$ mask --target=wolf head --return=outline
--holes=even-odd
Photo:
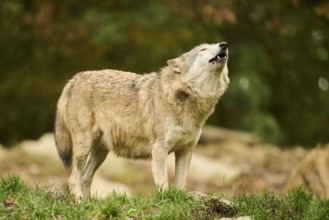
[[[183,82],[191,88],[195,87],[203,89],[212,90],[216,90],[217,85],[222,78],[221,76],[226,75],[225,77],[227,77],[228,70],[227,66],[228,56],[228,44],[225,42],[221,42],[216,44],[202,44],[194,48],[193,49],[177,58],[173,59],[167,61],[168,66],[175,72],[178,74],[181,74],[181,78]]]
[[[228,56],[228,45],[225,41],[217,44],[202,44],[194,48],[188,52],[175,59],[168,60],[167,63],[175,72],[179,73],[189,71],[187,70],[196,66],[199,68],[204,68],[207,72],[210,69],[222,69],[227,64]]]

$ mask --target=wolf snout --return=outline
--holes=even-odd
[[[226,42],[221,42],[218,44],[220,49],[219,49],[218,53],[214,56],[216,57],[211,58],[208,62],[211,63],[218,63],[225,64],[227,60],[228,56],[228,43]]]
[[[219,42],[219,46],[222,50],[226,50],[228,47],[228,43],[226,42],[221,42],[220,44]]]

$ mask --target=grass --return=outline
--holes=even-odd
[[[284,219],[303,220],[329,220],[329,200],[325,199],[316,199],[301,186],[300,186],[293,189],[285,195],[280,195],[265,189],[262,193],[256,194],[243,194],[237,195],[234,199],[239,211],[239,214],[252,216],[256,219],[263,219],[280,220]]]
[[[233,197],[235,207],[226,206],[221,203],[218,196],[193,197],[184,191],[174,188],[165,191],[160,189],[154,191],[150,196],[140,197],[128,197],[124,195],[113,194],[104,199],[87,198],[79,206],[70,195],[59,190],[55,191],[50,189],[37,187],[33,189],[28,186],[16,175],[11,175],[0,179],[0,219],[56,219],[60,220],[65,219],[219,219],[222,217],[235,217],[248,215],[255,219],[281,219],[329,219],[329,201],[324,199],[315,199],[301,187],[296,188],[290,192],[284,195],[279,195],[273,192],[266,190],[258,194],[240,194]]]

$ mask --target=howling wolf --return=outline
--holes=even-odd
[[[69,190],[79,202],[82,197],[89,196],[93,176],[95,172],[105,159],[108,153],[113,152],[120,157],[136,159],[151,159],[154,180],[157,186],[167,188],[168,184],[167,168],[166,164],[168,153],[175,152],[175,184],[183,189],[186,185],[187,174],[193,150],[200,136],[202,127],[209,116],[213,111],[219,98],[225,91],[229,84],[227,61],[228,57],[228,45],[225,41],[217,44],[202,44],[174,59],[168,60],[167,65],[158,72],[141,75],[117,70],[106,70],[79,72],[66,85],[58,101],[56,118],[55,135],[57,150],[59,155],[63,162],[68,178]]]

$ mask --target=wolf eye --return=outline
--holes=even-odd
[[[205,48],[204,48],[199,51],[205,51],[207,49]]]

